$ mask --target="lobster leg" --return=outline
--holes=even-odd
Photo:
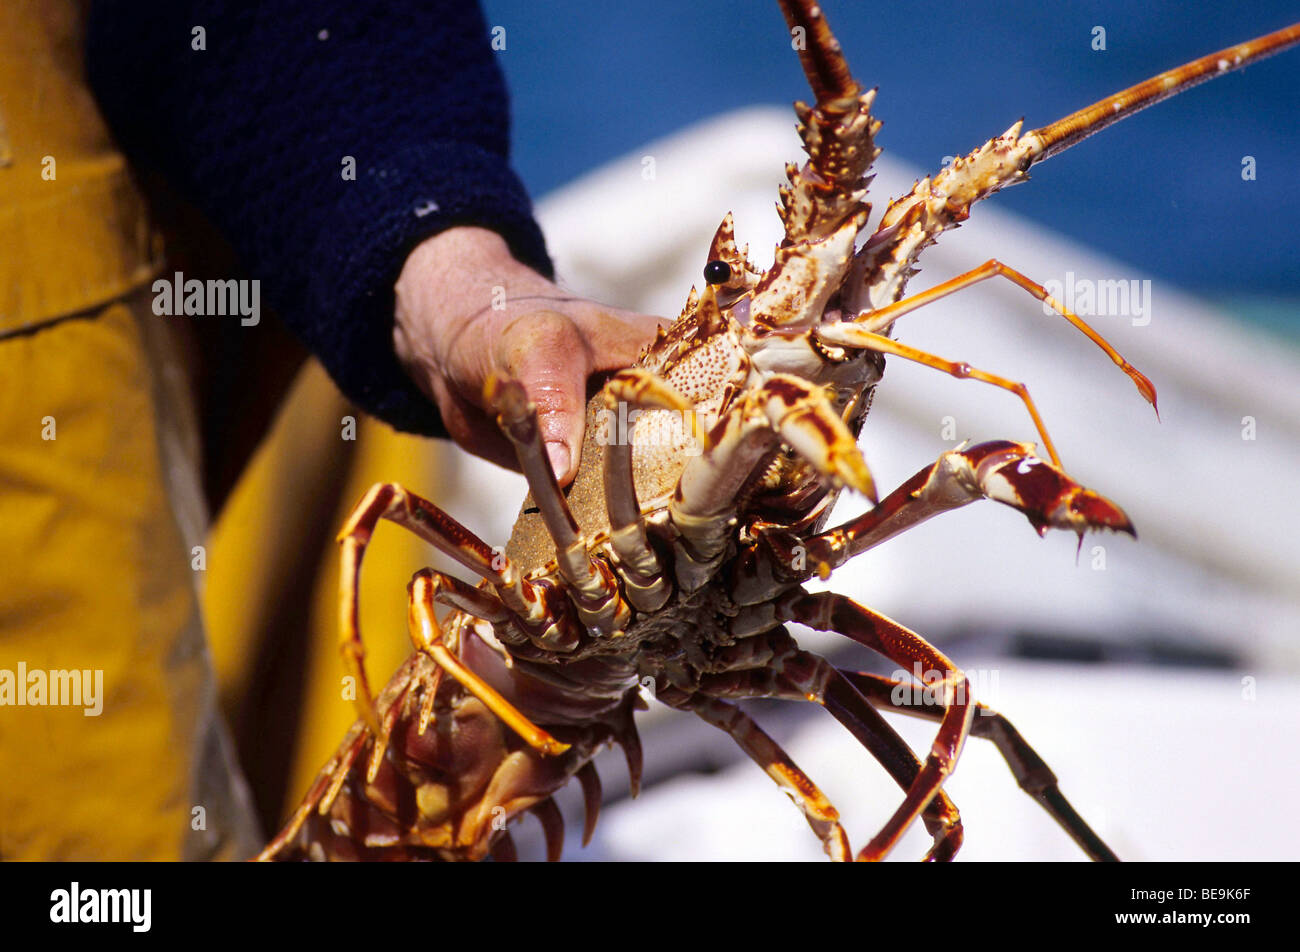
[[[517,847],[509,830],[505,830],[493,841],[490,851],[491,858],[496,862],[506,862],[513,863],[518,861]]]
[[[365,550],[381,517],[397,523],[506,592],[514,595],[517,603],[528,602],[532,595],[530,588],[504,556],[495,552],[481,539],[433,504],[393,483],[380,483],[372,487],[355,507],[338,536],[342,551],[340,578],[340,649],[347,672],[354,677],[358,687],[356,701],[359,714],[377,737],[382,735],[364,665],[364,646],[360,633],[359,610],[360,571]]]
[[[1059,467],[1061,462],[1045,425],[1025,385],[971,366],[964,362],[950,360],[907,345],[880,334],[871,332],[858,325],[846,322],[823,325],[814,332],[823,342],[842,347],[867,349],[904,358],[944,372],[961,379],[969,378],[1005,389],[1021,399],[1029,413],[1053,463]]]
[[[1132,525],[1122,509],[1100,495],[1077,484],[1061,471],[1036,458],[1030,445],[1001,440],[944,453],[937,462],[918,472],[873,509],[856,518],[802,542],[808,567],[804,580],[823,568],[827,571],[935,515],[984,498],[994,499],[1023,512],[1041,535],[1049,528],[1069,529],[1081,537],[1086,530],[1104,528],[1136,535]],[[771,540],[779,563],[790,566],[792,549],[782,545],[774,534]]]
[[[906,829],[931,802],[954,767],[970,728],[974,711],[968,679],[952,662],[920,636],[884,616],[835,593],[797,594],[781,599],[781,614],[788,620],[801,622],[819,630],[836,631],[876,651],[906,668],[917,662],[943,674],[942,685],[946,701],[937,736],[919,774],[910,787],[902,804],[882,829],[857,856],[863,860],[878,860],[888,853]]]
[[[1053,309],[1098,346],[1133,381],[1144,398],[1155,407],[1157,403],[1154,385],[1113,347],[1104,337],[1047,292],[1046,288],[1019,272],[993,258],[981,265],[925,291],[920,292],[885,307],[859,315],[856,326],[870,332],[885,332],[898,317],[991,278],[1002,277],[1024,290]]]
[[[671,594],[671,588],[664,575],[662,563],[648,542],[636,492],[632,468],[633,436],[629,433],[621,441],[606,433],[604,441],[603,476],[611,545],[618,557],[618,568],[629,601],[640,611],[655,611],[663,606]],[[693,427],[693,435],[702,448],[708,443],[705,435],[699,431],[692,404],[668,384],[649,372],[634,368],[617,373],[604,387],[603,400],[607,409],[614,411],[620,402],[631,405],[641,410],[667,410],[678,414],[675,420],[689,420]],[[677,427],[677,433],[668,435],[681,439],[687,438],[683,427]]]
[[[709,723],[728,733],[736,742],[802,810],[810,826],[822,841],[827,855],[837,862],[850,859],[851,852],[847,835],[839,821],[839,814],[812,780],[790,759],[789,755],[746,714],[736,706],[716,698],[697,695],[685,699],[665,701],[672,706],[692,711]]]
[[[905,792],[913,785],[922,766],[906,743],[870,703],[846,675],[817,654],[802,650],[784,628],[776,628],[743,640],[719,652],[716,660],[722,663],[732,659],[746,667],[718,674],[704,675],[700,680],[699,693],[721,698],[768,698],[818,703],[831,713],[888,772]],[[935,841],[925,860],[950,861],[962,844],[963,834],[959,811],[942,789],[923,811],[923,821]]]
[[[354,767],[373,739],[377,750],[380,737],[387,737],[399,715],[406,695],[417,686],[424,691],[436,690],[437,670],[425,655],[413,655],[406,661],[378,700],[384,712],[380,734],[373,734],[362,721],[353,724],[339,748],[318,774],[307,794],[279,834],[254,858],[258,861],[274,861],[293,858],[325,859],[332,849],[318,841],[316,835],[309,832],[305,842],[297,842],[314,813],[326,818],[346,783],[355,778]],[[374,781],[373,772],[367,782]]]
[[[558,741],[545,731],[535,725],[495,689],[461,662],[444,644],[433,606],[436,594],[446,583],[444,576],[429,569],[422,569],[414,576],[410,585],[409,622],[411,637],[415,647],[429,655],[439,667],[454,678],[533,748],[544,755],[557,755],[569,749],[570,745]],[[371,781],[377,766],[371,771]]]
[[[607,564],[590,556],[575,520],[560,489],[544,448],[534,405],[529,402],[523,387],[518,382],[493,379],[485,387],[485,399],[497,412],[499,425],[515,447],[519,462],[533,497],[555,546],[559,573],[565,582],[571,600],[585,626],[605,634],[622,631],[630,619],[630,608],[620,595],[618,583]]]
[[[886,769],[905,792],[916,782],[921,766],[902,738],[884,720],[871,718],[867,712],[874,710],[853,684],[837,672],[838,676],[827,682],[821,703]],[[935,796],[922,810],[922,819],[934,842],[924,859],[928,861],[951,861],[960,847],[964,837],[960,814],[956,806],[943,790],[939,789]],[[816,661],[827,667],[833,666],[818,656]]]
[[[564,823],[562,815],[553,798],[549,797],[532,806],[529,812],[533,813],[538,819],[542,826],[546,845],[548,862],[558,862],[561,857],[564,838]]]
[[[982,704],[976,703],[977,713],[972,723],[971,736],[986,738],[994,743],[1022,789],[1041,805],[1094,861],[1119,861],[1117,857],[1075,810],[1062,794],[1056,776],[1011,723],[1002,715]],[[936,707],[908,700],[909,684],[871,673],[840,670],[841,674],[873,705],[932,720],[939,720],[944,713]]]
[[[335,796],[341,784],[347,777],[352,765],[360,755],[369,736],[359,725],[355,725],[349,732],[340,748],[318,774],[307,794],[288,822],[275,838],[271,840],[254,859],[259,862],[273,861],[294,841],[313,811],[319,807],[322,813],[329,811],[327,803],[332,802],[331,790]]]
[[[480,587],[471,586],[454,576],[439,574],[439,582],[434,594],[435,601],[452,608],[456,608],[476,618],[495,623],[502,623],[512,620],[513,616],[509,609],[492,593]]]

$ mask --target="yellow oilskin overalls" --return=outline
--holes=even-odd
[[[337,651],[337,548],[332,535],[371,482],[391,479],[431,496],[458,455],[449,444],[402,435],[350,408],[316,361],[309,361],[210,533],[200,485],[199,448],[189,383],[164,317],[153,313],[151,280],[167,270],[144,204],[102,122],[82,76],[81,4],[66,0],[1,0],[0,25],[0,859],[238,859],[253,855],[273,830],[261,831],[217,707],[217,682],[270,826],[287,816],[355,717]],[[411,649],[406,635],[405,582],[433,553],[415,537],[391,527],[378,532],[362,578],[369,672],[377,689]],[[51,705],[50,679],[89,688],[86,696]],[[267,655],[279,655],[279,671],[266,678]],[[31,691],[33,677],[48,684],[42,696]],[[205,620],[219,681],[204,640]]]
[[[225,504],[210,537],[204,599],[208,629],[224,701],[269,834],[287,819],[357,716],[354,688],[345,681],[339,650],[339,548],[334,537],[355,505],[374,482],[392,481],[437,500],[464,454],[449,442],[401,434],[351,408],[316,361],[310,360],[298,377],[272,427]],[[376,693],[412,650],[407,627],[407,584],[415,571],[438,560],[433,548],[403,528],[385,522],[377,529],[364,561],[360,595],[366,670]],[[440,567],[453,572],[460,568],[444,558]],[[472,512],[456,513],[473,526]]]
[[[317,363],[309,360],[210,533],[202,496],[190,389],[165,317],[152,313],[151,279],[169,272],[141,200],[82,79],[81,4],[68,0],[0,0],[0,859],[234,859],[252,856],[292,808],[356,716],[337,651],[337,528],[371,482],[391,479],[432,497],[458,454],[449,444],[402,435],[350,408]],[[377,689],[411,649],[406,632],[406,582],[433,552],[412,535],[388,526],[377,533],[362,576],[368,670]],[[5,696],[8,683],[59,674],[101,692],[81,703],[37,703],[27,684]],[[216,705],[217,682],[269,828],[261,832]],[[205,626],[219,679],[214,684]]]
[[[0,859],[132,860],[242,858],[256,851],[261,839],[216,706],[216,688],[198,609],[206,529],[189,392],[162,318],[152,313],[149,285],[162,260],[144,208],[94,106],[82,75],[81,5],[67,0],[4,0],[0,5]]]

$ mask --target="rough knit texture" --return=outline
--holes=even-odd
[[[409,251],[420,241],[455,224],[477,224],[502,233],[517,258],[549,276],[552,269],[524,187],[508,164],[508,96],[482,13],[471,0],[387,0],[382,5],[343,0],[249,3],[220,0],[98,0],[92,8],[87,40],[87,72],[106,119],[134,164],[162,175],[219,227],[261,284],[262,300],[276,309],[356,404],[400,429],[427,434],[443,433],[435,408],[402,371],[392,349],[393,284]],[[355,158],[355,181],[343,177],[346,156]],[[197,26],[203,27],[205,50],[193,49]]]

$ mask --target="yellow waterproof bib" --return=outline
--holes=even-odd
[[[81,5],[67,0],[5,0],[0,5],[0,551],[0,855],[1,859],[200,859],[246,857],[259,845],[251,808],[217,713],[215,683],[202,632],[198,596],[205,517],[197,474],[197,446],[185,378],[144,286],[159,266],[161,246],[149,230],[146,210],[98,115],[82,74]]]

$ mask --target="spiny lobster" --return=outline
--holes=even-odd
[[[1018,123],[890,203],[876,229],[859,245],[871,209],[865,201],[879,124],[870,113],[875,94],[855,81],[819,6],[808,0],[780,0],[816,103],[795,105],[808,162],[789,166],[779,208],[785,231],[771,268],[762,272],[738,249],[728,214],[711,243],[702,294],[693,288],[680,318],[590,401],[579,473],[567,494],[560,492],[539,437],[534,409],[517,382],[494,381],[485,397],[514,446],[531,491],[505,551],[495,550],[431,503],[394,484],[377,484],[363,498],[342,530],[341,647],[348,672],[357,679],[359,718],[292,818],[259,859],[509,859],[516,854],[505,823],[529,809],[541,819],[551,860],[559,856],[564,829],[552,795],[576,775],[583,789],[589,840],[602,796],[592,757],[611,742],[623,746],[636,793],[642,759],[634,721],[642,678],[653,678],[656,699],[724,729],[798,805],[833,860],[855,857],[835,808],[781,748],[733,701],[749,698],[807,700],[823,706],[879,761],[904,791],[903,802],[856,858],[881,859],[919,816],[934,840],[926,859],[950,860],[963,842],[960,815],[942,788],[969,734],[993,740],[1018,781],[1094,860],[1117,858],[1063,797],[1050,769],[1005,719],[974,701],[963,672],[918,634],[838,593],[807,593],[801,585],[940,512],[988,497],[1024,512],[1035,529],[1135,531],[1120,507],[1068,477],[1025,385],[909,347],[890,336],[898,317],[982,280],[1004,277],[1040,300],[1096,343],[1155,406],[1155,387],[1095,331],[1028,277],[995,260],[909,298],[903,293],[920,251],[966,218],[973,202],[1025,179],[1030,166],[1157,101],[1299,43],[1300,24],[1201,58],[1028,133]],[[1049,459],[1038,459],[1031,444],[999,440],[947,452],[880,501],[857,441],[887,354],[1007,389],[1025,403]],[[477,586],[425,568],[409,584],[409,628],[416,650],[375,699],[365,678],[357,596],[362,554],[380,518],[405,526],[481,578]],[[937,704],[900,699],[899,681],[838,668],[794,643],[787,621],[838,632],[901,665],[942,672]],[[882,708],[939,722],[932,748],[921,762],[882,717]],[[867,513],[827,531],[830,508],[846,484],[873,501]],[[632,424],[630,437],[612,422],[618,408]],[[434,603],[452,608],[440,624]]]

